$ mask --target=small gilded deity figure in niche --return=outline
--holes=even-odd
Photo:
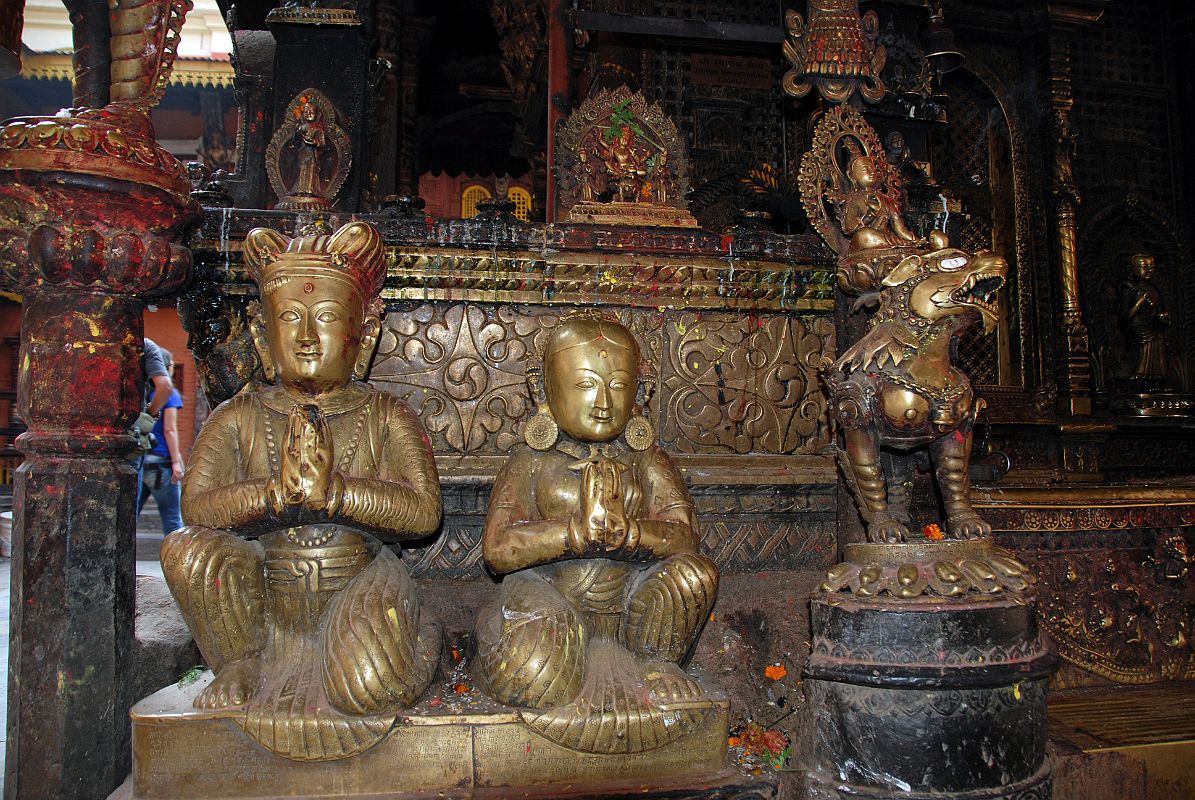
[[[350,170],[351,164],[351,143],[346,132],[338,123],[341,116],[329,99],[316,88],[307,88],[294,97],[281,117],[282,123],[271,138],[265,154],[265,166],[270,183],[278,199],[277,208],[295,210],[323,210],[331,207]],[[335,9],[321,9],[320,13],[333,13]]]
[[[166,538],[162,548],[163,572],[214,678],[195,698],[197,708],[240,710],[234,718],[250,737],[277,754],[297,760],[336,760],[366,750],[386,735],[395,723],[396,711],[415,702],[430,682],[439,653],[439,627],[421,614],[413,583],[397,556],[381,544],[427,535],[440,524],[440,490],[433,456],[415,416],[399,400],[362,382],[379,336],[384,253],[377,229],[358,221],[330,235],[290,239],[269,229],[254,229],[245,240],[245,256],[261,294],[261,310],[251,323],[268,388],[242,392],[215,409],[198,438],[181,491],[185,527]]]
[[[1120,285],[1118,295],[1120,323],[1130,347],[1134,362],[1130,379],[1162,381],[1167,377],[1166,353],[1170,316],[1164,305],[1161,294],[1153,279],[1156,271],[1155,259],[1150,253],[1138,252],[1127,257],[1127,276]]]
[[[862,153],[852,155],[846,172],[850,185],[842,203],[840,221],[843,232],[850,237],[852,251],[881,247],[906,246],[917,242],[919,237],[907,227],[899,203],[889,196],[883,187],[879,185],[879,175],[872,156]]]
[[[595,168],[590,160],[588,151],[580,150],[577,154],[577,161],[573,168],[573,174],[576,181],[579,198],[585,202],[592,202],[596,196],[595,184],[597,175]]]
[[[323,181],[320,176],[322,152],[327,148],[327,129],[322,120],[318,104],[310,102],[303,106],[297,132],[298,172],[293,193],[320,196],[323,192]]]
[[[559,218],[583,224],[679,227],[696,227],[696,220],[687,212],[688,156],[685,139],[657,102],[649,104],[643,94],[622,86],[612,90],[603,89],[584,100],[557,132],[555,165]]]
[[[542,387],[533,387],[540,408],[524,429],[528,447],[514,455],[496,478],[483,538],[484,560],[492,572],[505,576],[497,603],[481,611],[477,622],[478,678],[491,697],[518,708],[525,723],[546,737],[574,750],[599,753],[640,752],[660,747],[692,731],[711,710],[700,683],[681,669],[715,601],[719,569],[698,551],[699,535],[692,502],[678,469],[656,442],[649,418],[637,411],[641,361],[636,339],[620,322],[592,311],[567,313],[546,341],[542,354]],[[538,384],[541,375],[531,369],[528,383]]]
[[[641,188],[648,173],[647,154],[635,146],[635,134],[629,126],[623,126],[614,136],[612,140],[601,145],[600,153],[606,168],[610,184],[614,189],[614,200],[618,202],[637,202],[640,198]]]

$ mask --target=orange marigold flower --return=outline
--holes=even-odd
[[[944,534],[940,526],[935,523],[927,525],[924,529],[924,537],[932,541],[940,541],[944,539]]]
[[[728,746],[735,747],[741,745],[742,741],[741,737],[735,736],[729,736],[728,739]]]
[[[782,664],[773,664],[767,666],[764,671],[766,677],[775,681],[778,681],[784,678],[787,674],[787,668]]]
[[[466,694],[470,692],[471,688],[467,684],[463,683],[457,683],[454,688],[454,691],[458,694]]]

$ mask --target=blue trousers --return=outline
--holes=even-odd
[[[171,481],[172,472],[171,463],[168,457],[149,454],[144,459],[142,470],[142,477],[138,508],[138,516],[148,497],[152,494],[158,507],[161,520],[163,533],[169,534],[183,526],[180,508],[180,485]]]

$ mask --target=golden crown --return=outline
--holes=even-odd
[[[373,225],[363,222],[351,222],[330,235],[301,236],[293,239],[271,229],[259,228],[249,231],[244,244],[244,258],[262,294],[268,294],[279,279],[290,273],[343,278],[354,283],[367,303],[379,295],[386,273],[385,251],[381,236]]]

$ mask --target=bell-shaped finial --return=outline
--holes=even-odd
[[[789,36],[783,46],[785,55],[792,67],[784,77],[782,85],[788,94],[801,99],[814,89],[830,102],[846,102],[857,90],[867,101],[876,102],[884,96],[885,88],[879,77],[886,62],[886,49],[877,42],[879,23],[876,13],[872,10],[860,16],[858,0],[809,0],[808,23],[795,11],[791,10],[786,13],[786,24]]]

